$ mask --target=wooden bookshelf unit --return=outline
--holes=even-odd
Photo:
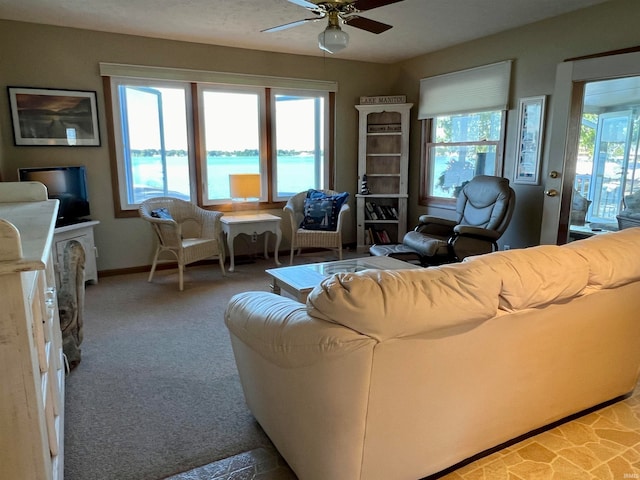
[[[401,243],[407,227],[408,167],[410,112],[412,104],[394,104],[355,105],[359,112],[358,177],[359,185],[365,177],[370,194],[356,193],[357,219],[357,243],[358,251],[366,251],[371,244],[390,243]]]

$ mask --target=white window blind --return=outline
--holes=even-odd
[[[421,120],[437,116],[495,110],[507,110],[508,104],[511,66],[512,60],[502,62],[451,73],[420,79],[420,100],[418,118]]]
[[[131,78],[153,80],[164,80],[222,84],[231,85],[253,86],[279,88],[294,88],[299,89],[338,92],[338,82],[317,80],[266,76],[235,73],[195,70],[175,68],[120,64],[100,62],[100,76]]]

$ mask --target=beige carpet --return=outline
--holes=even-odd
[[[269,282],[264,269],[276,267],[272,260],[259,259],[254,263],[236,265],[236,271],[223,278],[217,264],[188,267],[185,274],[185,290],[179,293],[177,270],[159,270],[152,284],[146,281],[147,273],[100,278],[98,285],[88,285],[86,290],[82,362],[67,376],[65,423],[65,480],[156,480],[244,452],[272,445],[246,408],[232,353],[228,333],[223,321],[223,312],[232,294],[249,290],[269,291]],[[296,263],[335,260],[332,252],[296,256]]]

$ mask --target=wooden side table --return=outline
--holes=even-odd
[[[270,214],[250,214],[246,215],[225,215],[221,218],[222,228],[227,240],[227,244],[230,256],[230,264],[229,271],[233,272],[235,267],[234,252],[234,238],[240,234],[257,235],[265,233],[264,250],[264,254],[265,258],[269,258],[268,253],[268,242],[270,233],[275,233],[276,239],[274,254],[274,258],[276,265],[280,265],[278,258],[278,251],[281,239],[280,217]]]

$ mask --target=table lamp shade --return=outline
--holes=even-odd
[[[255,198],[259,199],[261,193],[260,174],[229,174],[230,193],[231,199],[242,199],[246,200],[250,198]]]

